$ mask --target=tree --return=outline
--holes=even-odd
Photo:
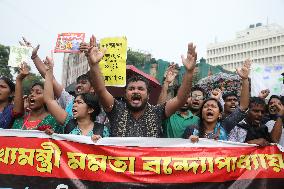
[[[41,83],[43,82],[43,78],[41,76],[31,72],[30,73],[23,81],[22,85],[23,89],[23,93],[24,95],[28,95],[30,91],[31,86],[35,83]],[[15,72],[18,73],[19,73],[19,68],[15,68]],[[29,66],[28,67],[31,71],[31,67]]]
[[[23,84],[23,93],[24,95],[28,95],[30,91],[31,86],[35,83],[41,83],[43,82],[43,78],[40,76],[34,73],[30,73],[23,81],[22,86]]]
[[[8,65],[9,56],[10,48],[7,46],[5,46],[0,44],[0,76],[5,76],[11,79],[12,80],[13,78],[13,74],[12,76],[11,71]]]
[[[5,46],[0,44],[0,76],[5,76],[12,80],[13,80],[13,76],[11,72],[12,71],[15,73],[19,73],[19,68],[15,68],[11,69],[8,65],[8,64],[10,49],[8,46]],[[23,88],[24,94],[28,94],[32,85],[37,82],[42,82],[42,77],[34,73],[30,73],[23,81]]]
[[[127,54],[127,63],[128,65],[141,66],[145,64],[143,63],[145,63],[147,59],[147,55],[137,51],[134,51],[130,49],[128,49]]]

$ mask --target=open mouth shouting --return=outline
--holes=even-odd
[[[277,113],[277,110],[275,106],[271,106],[270,108],[269,106],[269,110],[271,114],[273,114]]]
[[[30,107],[35,105],[35,101],[36,102],[34,98],[30,98],[29,103]]]
[[[206,114],[206,118],[209,119],[214,119],[214,113],[212,111],[208,111]]]
[[[78,112],[77,111],[75,108],[72,108],[73,117],[74,116],[76,116]]]
[[[261,122],[261,118],[256,118],[253,122],[254,125],[259,125]]]
[[[200,105],[201,104],[197,101],[193,101],[192,103],[192,107],[199,107]]]
[[[237,106],[233,105],[231,106],[230,107],[231,112],[232,111],[236,109],[236,107]]]
[[[131,104],[136,105],[136,106],[141,104],[142,102],[142,96],[138,93],[134,93],[131,97]]]

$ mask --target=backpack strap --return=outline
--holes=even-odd
[[[105,125],[97,122],[94,122],[93,133],[95,135],[101,135],[99,136],[103,137],[104,126]]]
[[[69,120],[64,129],[64,134],[69,134],[75,127],[76,129],[77,123],[75,119],[74,119],[70,119],[72,120]]]
[[[64,129],[64,134],[68,134],[74,129],[77,127],[77,121],[75,119],[71,119],[66,125]],[[104,125],[96,122],[94,122],[93,133],[95,135],[101,135],[99,136],[103,137]]]

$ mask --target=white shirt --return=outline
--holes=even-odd
[[[268,121],[265,125],[268,127],[268,131],[271,132],[273,128],[276,121],[272,120]],[[284,147],[284,129],[282,126],[282,133],[280,139],[279,144]]]

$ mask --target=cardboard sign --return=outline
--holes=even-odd
[[[27,62],[29,58],[30,57],[32,52],[32,48],[31,47],[21,46],[10,46],[10,53],[9,57],[8,66],[15,67],[19,67],[23,61]]]
[[[85,33],[60,33],[62,34],[58,34],[56,45],[54,52],[56,53],[60,52],[69,53],[76,53],[80,52],[79,49],[80,43],[84,42],[85,37]]]
[[[125,86],[126,82],[126,68],[127,46],[127,41],[126,37],[115,37],[111,38],[105,38],[100,41],[100,48],[106,48],[107,50],[103,58],[100,63],[100,69],[101,69],[104,76],[106,86],[117,86],[121,87]]]

